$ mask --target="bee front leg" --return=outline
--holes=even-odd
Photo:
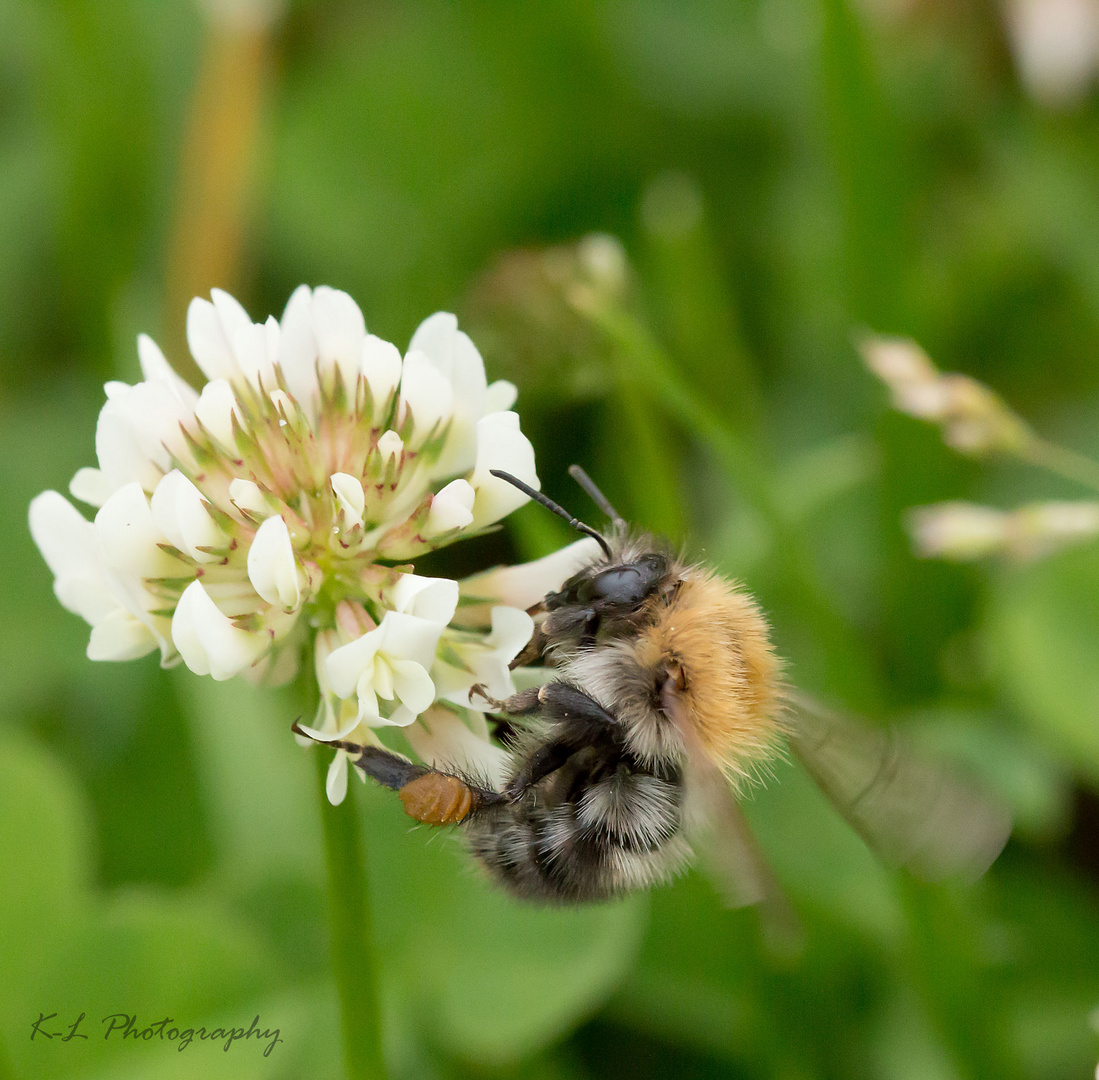
[[[539,695],[541,687],[536,686],[520,692],[506,699],[497,699],[491,696],[483,684],[475,684],[469,691],[470,697],[476,696],[487,702],[494,711],[503,712],[513,716],[528,715],[539,710],[541,706]]]
[[[541,659],[545,651],[548,642],[548,638],[540,624],[536,624],[529,642],[511,662],[508,667],[512,670],[518,667],[526,667]]]

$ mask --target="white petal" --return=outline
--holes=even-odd
[[[208,383],[204,387],[194,410],[194,414],[206,430],[226,448],[231,450],[235,445],[235,436],[232,417],[236,413],[238,424],[242,422],[238,402],[230,384],[227,380],[219,378]]]
[[[387,594],[387,600],[395,611],[415,616],[444,626],[449,623],[456,609],[459,595],[458,583],[452,579],[423,577],[413,574],[401,574],[396,584]]]
[[[234,378],[240,374],[222,324],[222,320],[214,304],[201,298],[195,298],[190,303],[187,314],[186,331],[189,348],[197,364],[209,380]]]
[[[453,372],[453,341],[457,332],[458,322],[456,315],[444,312],[437,312],[422,321],[414,333],[409,345],[409,352],[418,351],[426,355],[449,381]]]
[[[199,549],[226,547],[228,539],[210,515],[207,504],[198,488],[178,470],[173,470],[159,482],[151,500],[151,510],[154,523],[174,547],[201,563],[218,562],[221,556]]]
[[[376,675],[379,670],[384,669],[388,678],[388,669],[382,664],[376,666],[372,673],[368,672],[361,676],[355,690],[358,707],[356,722],[374,726],[386,723],[380,716],[378,696],[375,692],[372,681],[372,674]]]
[[[413,660],[426,669],[430,668],[442,629],[441,624],[404,613],[388,611],[379,629],[385,633],[384,642],[380,650],[387,658],[393,660],[402,659]]]
[[[520,430],[518,415],[513,412],[497,412],[484,417],[477,424],[477,456],[471,482],[477,493],[473,512],[476,527],[481,528],[497,521],[528,501],[528,497],[509,483],[491,475],[489,470],[496,469],[507,471],[537,490],[540,484],[535,468],[533,447]]]
[[[255,387],[270,389],[276,385],[274,362],[277,355],[277,344],[275,352],[270,349],[270,326],[245,322],[231,331],[230,344],[237,364],[242,373]],[[277,335],[277,323],[274,323],[275,332]]]
[[[326,794],[330,803],[334,806],[340,805],[346,796],[347,786],[348,756],[342,751],[338,751],[329,767],[326,778]]]
[[[465,479],[457,479],[448,484],[433,496],[427,520],[422,531],[422,536],[427,539],[457,528],[464,528],[473,522],[472,510],[476,494],[474,489]]]
[[[244,307],[230,294],[224,290],[214,287],[211,291],[211,299],[227,336],[231,338],[241,329],[252,325],[251,319]]]
[[[167,360],[159,346],[147,335],[139,334],[137,340],[139,362],[145,380],[162,382],[169,386],[179,401],[189,409],[193,409],[198,396],[194,388],[176,373]]]
[[[69,485],[70,493],[76,498],[94,507],[100,507],[115,490],[101,469],[85,467],[78,470]]]
[[[404,448],[404,443],[396,431],[388,430],[379,437],[376,449],[386,466],[395,458],[399,458]]]
[[[353,719],[340,729],[328,731],[321,731],[301,724],[297,725],[301,732],[312,740],[319,742],[329,742],[346,739],[359,725],[357,720]]]
[[[529,641],[534,631],[534,623],[532,617],[524,610],[507,606],[497,606],[492,609],[491,616],[492,628],[486,643],[507,662],[511,662]]]
[[[431,705],[435,698],[435,687],[430,676],[423,666],[411,660],[393,660],[391,664],[395,692],[402,704],[416,716]]]
[[[373,713],[377,712],[376,696],[392,702],[394,696],[394,685],[393,670],[388,658],[380,655],[371,674],[361,676],[356,688],[361,703],[364,698],[369,698],[372,703],[369,710]]]
[[[275,515],[263,520],[248,550],[247,563],[249,579],[258,594],[268,603],[282,607],[289,611],[298,608],[301,598],[297,562],[288,529],[281,516]]]
[[[487,387],[483,361],[474,344],[465,333],[460,331],[455,335],[453,384],[455,389],[455,422],[439,466],[443,476],[464,472],[473,466],[476,452],[475,425],[486,412]]]
[[[475,677],[468,681],[460,693],[446,695],[449,700],[475,711],[487,711],[491,706],[478,695],[469,693],[474,682],[482,684],[492,697],[505,700],[515,693],[515,686],[508,666],[499,656],[491,652],[482,652],[471,665]]]
[[[83,514],[58,491],[44,491],[32,500],[29,514],[32,538],[55,577],[78,565],[81,569],[89,564],[84,554],[92,525]]]
[[[269,316],[264,324],[264,334],[266,358],[265,366],[273,370],[279,359],[281,338],[281,328],[277,319],[273,316]]]
[[[468,601],[484,601],[482,604],[464,604],[457,610],[454,622],[467,626],[487,624],[491,615],[484,604],[501,604],[525,610],[539,602],[550,592],[558,591],[566,580],[581,569],[599,559],[602,553],[597,542],[591,538],[585,537],[543,558],[519,565],[498,567],[467,578],[460,583],[461,596]]]
[[[125,609],[118,607],[93,627],[87,649],[88,659],[95,661],[125,661],[139,658],[154,650],[159,643],[150,628]]]
[[[409,352],[404,361],[400,392],[401,396],[398,423],[403,426],[410,412],[414,422],[416,442],[421,442],[429,435],[436,424],[449,418],[452,412],[453,394],[451,383],[423,353]]]
[[[324,662],[328,681],[336,695],[342,698],[349,698],[354,694],[361,675],[372,664],[385,635],[384,629],[380,626],[351,642],[332,651]]]
[[[268,517],[272,511],[271,505],[261,489],[255,482],[241,478],[236,478],[229,483],[228,494],[231,502],[239,509],[260,518]]]
[[[104,563],[130,578],[154,578],[176,576],[185,571],[179,562],[162,551],[158,545],[166,543],[167,539],[154,522],[147,497],[139,484],[131,483],[114,492],[96,515],[94,524],[99,549]]]
[[[337,505],[347,525],[363,524],[363,513],[365,506],[365,494],[361,482],[354,476],[346,473],[338,472],[331,475],[330,482],[337,501]]]
[[[284,380],[291,394],[303,408],[309,411],[318,389],[316,366],[318,350],[312,319],[312,292],[306,285],[297,288],[291,296],[280,323],[279,361]]]
[[[124,404],[124,397],[116,396],[105,403],[99,415],[96,428],[95,443],[97,458],[107,486],[114,490],[128,483],[136,481],[147,491],[153,491],[164,471],[143,452]]]
[[[452,344],[453,354],[452,380],[457,397],[465,403],[471,419],[479,419],[484,412],[487,384],[483,360],[477,348],[467,334],[459,330],[454,335]]]
[[[419,714],[403,705],[398,705],[388,717],[378,717],[374,722],[374,727],[387,726],[405,728],[414,723]]]
[[[194,581],[183,591],[172,619],[171,629],[173,641],[188,668],[197,674],[210,674],[215,680],[223,681],[235,675],[258,660],[267,647],[267,636],[264,632],[251,633],[236,627],[214,604],[199,581]]]
[[[409,346],[409,354],[420,353],[426,356],[451,385],[453,393],[452,410],[453,422],[435,470],[435,475],[444,476],[466,471],[474,465],[476,446],[473,427],[486,411],[486,381],[483,361],[476,347],[466,334],[458,329],[456,318],[451,314],[439,312],[429,317],[418,328]]]
[[[312,301],[312,317],[314,332],[322,365],[339,367],[345,388],[353,390],[360,368],[362,348],[366,332],[363,316],[356,302],[345,292],[324,286],[314,289]]]
[[[165,472],[172,467],[172,456],[181,457],[186,454],[186,440],[181,426],[191,419],[191,410],[184,406],[167,383],[157,381],[137,383],[125,397],[119,399],[119,404],[133,431],[139,448],[143,455]]]
[[[54,590],[62,606],[82,617],[93,626],[119,608],[119,601],[113,596],[100,564],[93,526],[57,491],[45,491],[33,499],[29,509],[29,525],[33,539],[55,577]]]
[[[504,380],[497,380],[487,387],[485,398],[485,414],[510,410],[516,400],[518,393],[517,387],[511,382]]]
[[[401,382],[402,364],[400,353],[396,346],[374,335],[368,335],[363,342],[360,361],[362,373],[369,384],[374,405],[374,418],[377,422]]]
[[[232,349],[234,341],[239,337],[248,333],[254,325],[248,313],[236,299],[223,290],[215,288],[211,290],[211,299],[220,322],[225,339]],[[236,355],[233,360],[239,366]]]

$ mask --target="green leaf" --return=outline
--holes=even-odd
[[[40,752],[9,738],[0,745],[0,847],[4,852],[4,873],[0,880],[0,1034],[14,1077],[63,1076],[146,1077],[196,1074],[243,1078],[273,1076],[279,1057],[264,1058],[255,1038],[226,1052],[212,1041],[197,1041],[180,1054],[178,1038],[123,1038],[120,1025],[111,1039],[104,1038],[114,1014],[133,1015],[137,1032],[167,1017],[172,1018],[164,1030],[248,1026],[257,1014],[263,1027],[283,1027],[285,1042],[298,1042],[310,1028],[301,1002],[271,1004],[279,978],[251,928],[218,903],[183,891],[172,895],[152,890],[117,892],[98,897],[88,889],[88,816],[72,780]],[[84,1014],[72,1039],[29,1037],[39,1016],[57,1014],[39,1030],[65,1033]]]
[[[3,853],[3,872],[0,876],[0,1020],[8,1022],[27,1005],[22,990],[40,965],[42,953],[52,949],[70,933],[80,911],[88,877],[90,830],[86,827],[87,812],[69,777],[49,757],[30,745],[9,737],[0,746],[0,849]]]

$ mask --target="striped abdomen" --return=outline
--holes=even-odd
[[[472,852],[503,885],[518,896],[548,901],[571,902],[605,899],[664,880],[681,869],[691,854],[681,831],[682,785],[677,771],[665,768],[660,775],[643,767],[626,751],[612,756],[592,748],[580,753],[520,801],[488,807],[470,819],[467,828]]]

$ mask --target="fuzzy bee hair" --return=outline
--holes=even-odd
[[[562,676],[585,688],[601,705],[614,710],[627,731],[629,746],[646,762],[672,758],[678,760],[701,753],[734,783],[748,777],[773,754],[780,735],[779,665],[770,641],[769,627],[756,602],[736,583],[722,578],[703,567],[670,558],[666,578],[632,618],[632,632],[607,639],[600,647],[557,651]],[[653,538],[640,536],[612,545],[613,557],[594,564],[580,573],[593,576],[611,564],[628,565],[661,548]]]
[[[544,718],[521,734],[512,750],[515,766],[508,788],[518,791],[524,785],[523,768],[563,736],[559,729],[579,723],[569,713],[583,716],[575,750],[561,766],[514,801],[491,805],[471,816],[467,827],[473,853],[503,885],[521,896],[561,902],[604,898],[658,883],[681,871],[693,855],[689,835],[694,809],[688,785],[699,757],[731,778],[742,779],[772,754],[778,734],[776,681],[778,668],[765,621],[754,601],[736,586],[669,555],[655,539],[617,531],[608,538],[610,552],[582,569],[544,602],[548,611],[543,627],[547,649],[560,673],[560,680],[542,687],[535,701],[511,699],[503,705],[509,713],[533,708]],[[612,592],[600,609],[599,576],[645,565],[644,596],[637,605]]]

